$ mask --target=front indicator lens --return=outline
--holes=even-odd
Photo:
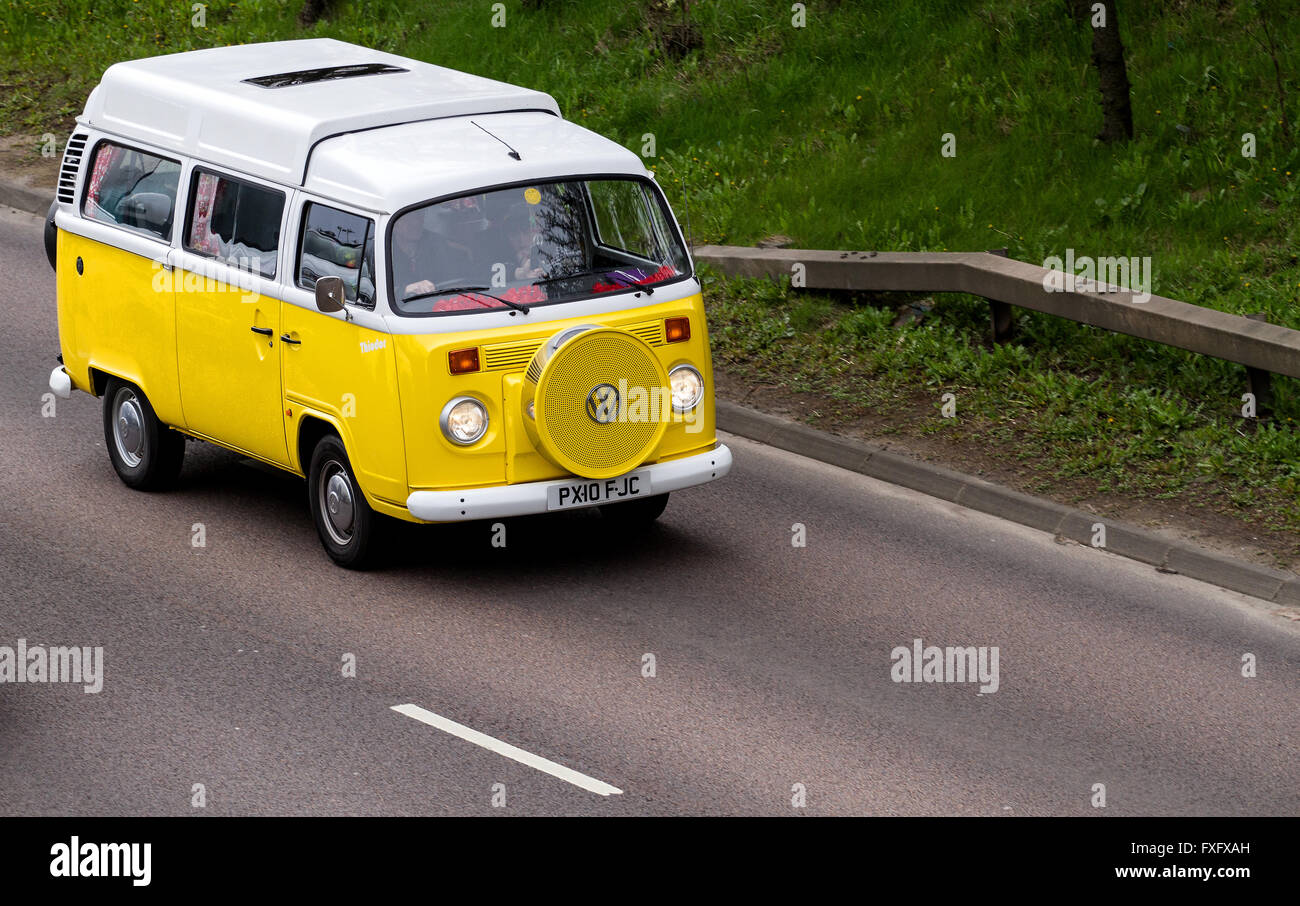
[[[444,408],[440,420],[442,429],[446,437],[456,444],[465,445],[473,444],[482,438],[488,426],[488,413],[482,403],[475,399],[467,397],[461,397],[451,400]]]
[[[670,343],[681,342],[689,340],[691,336],[690,327],[690,322],[688,317],[665,318],[665,342]]]
[[[480,368],[479,347],[472,347],[449,352],[449,369],[451,374],[460,374],[478,372]]]
[[[679,412],[684,412],[692,409],[699,404],[704,392],[704,385],[703,378],[697,370],[689,365],[681,365],[671,371],[669,377],[673,408]]]

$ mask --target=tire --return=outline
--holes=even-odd
[[[50,206],[44,226],[44,244],[48,260],[51,268],[56,270],[57,236],[57,230],[55,219],[58,203],[57,198]]]
[[[133,384],[112,377],[107,383],[103,399],[103,419],[105,442],[114,468],[122,482],[131,488],[144,491],[162,490],[173,485],[181,470],[185,447],[184,436],[160,422],[146,396]]]
[[[669,497],[668,493],[656,495],[615,504],[606,504],[598,507],[602,518],[609,523],[617,530],[642,530],[654,523],[665,510]]]
[[[308,472],[309,505],[324,549],[337,565],[350,569],[364,569],[375,564],[379,550],[383,517],[370,507],[356,481],[344,445],[335,434],[323,436],[313,451]]]

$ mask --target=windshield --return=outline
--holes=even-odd
[[[644,289],[689,275],[689,260],[656,190],[646,181],[630,178],[554,181],[467,195],[409,210],[395,218],[390,229],[389,248],[393,309],[400,315],[415,316],[505,309],[565,302],[609,292]]]

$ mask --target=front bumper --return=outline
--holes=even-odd
[[[50,388],[58,397],[66,399],[71,398],[72,383],[71,378],[63,365],[59,365],[51,373],[49,384]]]
[[[407,497],[407,507],[411,515],[420,520],[432,522],[453,522],[507,517],[548,512],[548,488],[573,483],[571,478],[503,486],[447,491],[415,491]],[[637,470],[650,472],[652,490],[655,495],[709,482],[728,475],[732,462],[732,454],[727,446],[719,444],[714,450],[682,458],[641,467]]]

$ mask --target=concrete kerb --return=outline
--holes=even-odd
[[[1092,547],[1098,524],[1105,527],[1104,550],[1169,571],[1278,604],[1300,606],[1300,575],[1237,560],[1158,535],[1150,530],[1045,500],[936,465],[902,456],[859,440],[839,437],[728,401],[716,401],[718,429],[939,498]]]
[[[44,216],[47,212],[54,197],[54,190],[38,190],[12,182],[0,179],[0,205],[7,206],[26,212]]]

